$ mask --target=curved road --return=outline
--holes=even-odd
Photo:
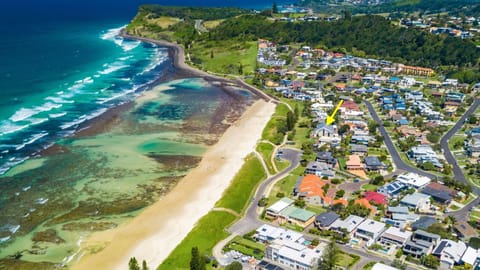
[[[453,166],[453,171],[455,179],[461,182],[471,185],[464,175],[462,170],[459,166],[456,160],[451,152],[449,148],[448,143],[452,136],[456,134],[458,130],[462,127],[465,122],[465,120],[473,114],[480,104],[480,99],[475,99],[474,103],[470,107],[457,122],[440,140],[440,144],[443,150],[445,158],[446,158],[447,162]],[[480,190],[478,187],[472,186],[475,194],[479,194]]]
[[[473,114],[480,104],[480,100],[476,98],[472,105],[449,131],[444,135],[440,141],[445,157],[448,163],[453,165],[454,178],[464,183],[471,185],[462,172],[448,146],[448,142],[453,135],[463,126],[464,122],[469,116]],[[378,122],[381,135],[385,138],[385,143],[389,151],[393,161],[397,167],[397,170],[400,170],[417,173],[417,174],[429,177],[433,179],[438,177],[438,176],[424,171],[410,166],[401,159],[390,137],[383,126],[381,121],[378,115],[369,101],[364,100],[368,110],[374,121]],[[468,220],[468,215],[471,207],[478,205],[480,202],[480,196],[458,211],[453,211],[448,214],[454,216],[459,221],[464,221]],[[480,194],[480,189],[477,187],[472,185],[472,190],[474,194]]]
[[[384,138],[385,144],[398,170],[413,172],[418,174],[424,176],[434,179],[437,179],[437,175],[432,174],[411,166],[407,164],[402,160],[393,143],[389,135],[383,125],[381,120],[370,102],[364,99],[364,104],[365,104],[373,120],[379,124],[378,128],[381,134]]]
[[[258,218],[258,203],[264,195],[266,188],[274,181],[284,176],[294,169],[299,165],[301,158],[301,151],[293,149],[285,148],[283,150],[283,159],[287,160],[291,163],[289,166],[277,174],[269,178],[260,184],[243,218],[238,221],[227,230],[232,234],[242,235],[252,231],[264,224]]]

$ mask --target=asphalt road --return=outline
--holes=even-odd
[[[373,107],[369,101],[363,100],[373,120],[377,122],[379,125],[378,129],[380,133],[384,139],[385,144],[388,150],[397,169],[398,170],[411,172],[434,179],[438,178],[436,175],[426,172],[417,168],[412,167],[404,162],[401,158],[394,145],[389,135],[383,125],[381,120]]]
[[[462,126],[467,118],[477,109],[480,104],[480,100],[476,98],[472,105],[457,122],[442,138],[440,142],[442,148],[446,159],[448,163],[453,165],[453,169],[454,175],[457,180],[471,185],[465,177],[462,170],[458,165],[448,146],[448,141]],[[379,122],[379,130],[381,134],[385,139],[385,143],[394,162],[398,170],[412,172],[435,179],[437,176],[408,165],[401,159],[399,154],[394,146],[390,137],[383,126],[381,121],[378,115],[369,101],[364,100],[368,110],[374,121]],[[453,211],[447,214],[454,216],[459,221],[467,221],[470,209],[480,203],[480,196],[458,211]],[[480,189],[477,187],[472,185],[473,194],[480,194]]]
[[[464,175],[462,170],[457,163],[456,159],[454,157],[449,148],[448,143],[452,136],[456,134],[459,129],[464,125],[466,119],[470,117],[473,114],[480,104],[480,99],[476,99],[472,105],[449,131],[441,138],[440,143],[445,157],[448,163],[453,166],[453,170],[454,176],[456,180],[468,184],[470,184]],[[480,194],[480,189],[472,185],[475,194]]]
[[[256,192],[243,218],[231,226],[228,230],[230,233],[235,234],[242,235],[256,229],[264,224],[258,218],[258,203],[265,194],[266,188],[274,181],[284,176],[294,169],[299,165],[301,158],[301,151],[287,148],[283,148],[283,153],[282,158],[290,162],[289,166],[277,174],[269,178],[262,183],[261,183]]]

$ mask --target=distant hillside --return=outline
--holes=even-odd
[[[274,22],[260,15],[250,15],[230,19],[223,22],[210,33],[209,39],[222,40],[236,38],[243,40],[254,40],[259,37],[286,44],[291,43],[301,43],[313,46],[323,46],[331,49],[344,50],[348,52],[355,52],[415,65],[436,67],[452,65],[457,66],[476,66],[480,57],[480,52],[472,41],[444,36],[437,36],[418,29],[397,27],[383,17],[370,15],[366,16],[357,16],[331,23],[323,22],[311,22],[291,23],[278,21]]]
[[[332,6],[335,2],[335,8],[341,8],[350,10],[354,13],[366,13],[371,14],[380,13],[403,12],[411,13],[415,12],[426,13],[435,13],[446,12],[455,14],[462,13],[466,15],[475,15],[471,12],[477,10],[476,14],[480,15],[477,9],[480,9],[480,0],[386,0],[382,3],[377,5],[368,4],[348,5],[341,1],[323,0],[302,0],[297,4],[301,5],[305,5],[320,8],[323,12],[326,8],[327,12],[335,12]]]

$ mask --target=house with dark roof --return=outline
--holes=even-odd
[[[423,256],[431,253],[440,240],[440,236],[435,234],[429,233],[422,230],[416,230],[412,235],[411,239],[405,242],[403,249],[403,253],[407,255],[409,254],[415,258],[419,258]]]
[[[316,162],[309,162],[307,165],[305,172],[307,174],[311,174],[316,175],[321,177],[325,176],[330,177],[334,177],[335,175],[335,171],[331,170],[331,167],[326,164],[322,162],[318,162],[314,161]]]
[[[367,156],[364,158],[365,168],[366,170],[370,172],[376,172],[381,171],[387,169],[387,167],[384,163],[379,160],[377,156]]]
[[[320,152],[318,152],[316,157],[316,161],[325,163],[325,164],[329,165],[333,168],[334,167],[336,167],[337,163],[338,162],[336,158],[333,157],[332,152],[324,151]]]
[[[324,230],[329,229],[330,225],[340,218],[340,216],[334,212],[330,211],[331,212],[326,212],[321,214],[317,216],[315,221],[314,224],[318,229],[320,229]]]
[[[431,188],[429,187],[425,187],[425,188],[421,190],[421,193],[431,196],[434,200],[436,202],[442,204],[448,204],[451,202],[452,198],[452,197],[448,192]]]
[[[365,145],[356,144],[352,144],[350,145],[351,149],[351,153],[359,156],[363,156],[367,154],[368,150],[368,147]]]
[[[432,225],[438,222],[437,221],[435,218],[427,216],[422,216],[422,217],[411,225],[412,229],[415,230],[425,230]]]
[[[405,184],[399,181],[394,181],[396,182],[389,183],[377,189],[377,192],[385,195],[389,197],[390,198],[395,198],[404,190],[408,189],[408,186]]]
[[[458,237],[462,238],[463,240],[467,240],[471,238],[471,237],[475,237],[479,235],[478,234],[474,228],[466,222],[464,221],[458,221],[456,225],[454,227],[456,234],[457,232]]]

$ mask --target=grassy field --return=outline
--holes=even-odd
[[[279,159],[275,158],[274,161],[278,170],[279,170],[279,172],[286,168],[290,165],[290,162],[286,160],[282,159]]]
[[[364,184],[362,187],[363,190],[368,191],[375,191],[378,187],[378,186],[371,184]]]
[[[450,139],[448,143],[450,150],[461,150],[463,145],[464,139],[465,141],[465,137],[464,135],[460,135],[456,134]],[[456,146],[458,147],[455,147]]]
[[[290,173],[289,175],[282,179],[277,182],[273,187],[270,194],[268,202],[268,206],[276,202],[279,198],[276,197],[277,193],[283,193],[285,197],[286,196],[290,195],[292,192],[296,182],[299,176],[303,175],[305,168],[301,166],[299,166]]]
[[[264,255],[265,250],[265,246],[257,242],[252,241],[239,236],[237,236],[225,246],[224,250],[227,251],[231,250],[235,250],[240,252],[245,255],[252,256],[258,259],[262,259]]]
[[[240,75],[245,74],[253,74],[256,65],[257,47],[257,42],[245,42],[223,41],[214,42],[210,41],[203,43],[198,43],[191,47],[190,51],[192,61],[202,69],[221,74],[236,74]]]
[[[227,237],[228,233],[224,229],[235,220],[235,216],[225,212],[213,212],[213,211],[201,218],[194,228],[172,252],[168,257],[157,269],[160,270],[189,270],[189,263],[191,256],[191,248],[195,246],[199,248],[200,254],[211,254],[211,251],[217,242]]]
[[[204,20],[203,25],[206,29],[210,29],[209,30],[217,27],[220,23],[224,21],[223,19],[221,20],[205,21]]]
[[[262,133],[262,138],[263,140],[267,140],[278,145],[282,142],[283,138],[282,134],[278,132],[278,126],[283,124],[285,123],[286,115],[288,111],[288,107],[287,106],[283,104],[279,104],[276,108],[275,112],[267,124]]]
[[[274,149],[274,147],[272,144],[268,143],[259,143],[256,149],[258,153],[260,153],[263,158],[270,173],[272,174],[276,173],[273,166],[271,161],[271,157],[273,153]]]
[[[352,266],[354,264],[360,259],[358,258],[356,258],[342,252],[340,255],[340,258],[338,262],[337,261],[337,265],[343,267],[348,268]]]
[[[247,202],[250,198],[255,188],[261,181],[265,179],[266,175],[264,171],[263,167],[258,159],[252,154],[246,158],[243,166],[237,174],[228,189],[224,193],[221,199],[216,203],[216,207],[220,207],[227,208],[231,209],[239,213],[241,213],[245,207]]]

